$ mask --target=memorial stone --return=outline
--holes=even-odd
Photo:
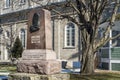
[[[28,73],[45,74],[51,74],[60,73],[61,69],[61,63],[60,61],[56,59],[56,54],[52,49],[52,39],[51,18],[50,12],[44,9],[33,9],[35,10],[31,10],[28,16],[30,17],[28,17],[28,21],[27,38],[27,49],[23,51],[21,60],[18,61],[17,67],[17,71],[23,73]]]

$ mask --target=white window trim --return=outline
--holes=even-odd
[[[26,43],[26,34],[25,29],[21,29],[20,32],[20,37],[22,44],[22,45],[25,49]],[[21,31],[24,30],[24,33]],[[24,41],[23,42],[23,40],[24,40]]]
[[[65,33],[64,36],[65,36],[64,46],[65,48],[75,48],[75,45],[74,46],[71,45],[69,46],[67,45],[67,35],[66,35],[67,34],[67,27],[68,25],[65,25],[65,30],[64,29]],[[75,29],[75,24],[71,22],[70,22],[67,24],[72,23],[74,25],[74,29]],[[72,39],[72,35],[70,34],[70,40]],[[72,33],[72,32],[69,32]],[[74,43],[75,44],[75,42]],[[70,30],[71,31],[71,30]],[[75,36],[75,35],[74,35]],[[74,38],[75,39],[75,38]],[[75,40],[74,40],[75,41]],[[72,43],[71,44],[72,44]]]
[[[11,4],[10,0],[9,1],[9,5],[6,5],[8,0],[4,0],[4,7],[6,8],[10,8],[11,5],[10,2]]]

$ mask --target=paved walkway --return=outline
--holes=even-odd
[[[0,75],[9,75],[9,72],[0,72]]]

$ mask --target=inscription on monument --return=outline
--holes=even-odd
[[[24,55],[23,59],[34,59],[32,60],[39,59],[44,59],[45,57],[45,55],[39,54],[41,55],[36,55],[32,54],[34,55]]]
[[[40,36],[31,36],[31,43],[40,43]]]
[[[23,53],[22,58],[25,59],[34,59],[32,60],[41,59],[45,59],[46,55],[47,54],[43,54],[39,52],[39,51],[34,54],[34,52],[32,51],[30,51],[29,54],[25,52]]]

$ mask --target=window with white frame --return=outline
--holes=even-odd
[[[10,6],[11,0],[5,0],[5,8],[9,8]]]
[[[69,23],[65,26],[65,47],[74,47],[75,45],[75,27],[74,23],[71,22]]]
[[[20,4],[25,4],[26,0],[20,0]]]
[[[25,36],[26,38],[25,34],[25,30],[23,29],[21,29],[21,38],[22,46],[25,47]]]

